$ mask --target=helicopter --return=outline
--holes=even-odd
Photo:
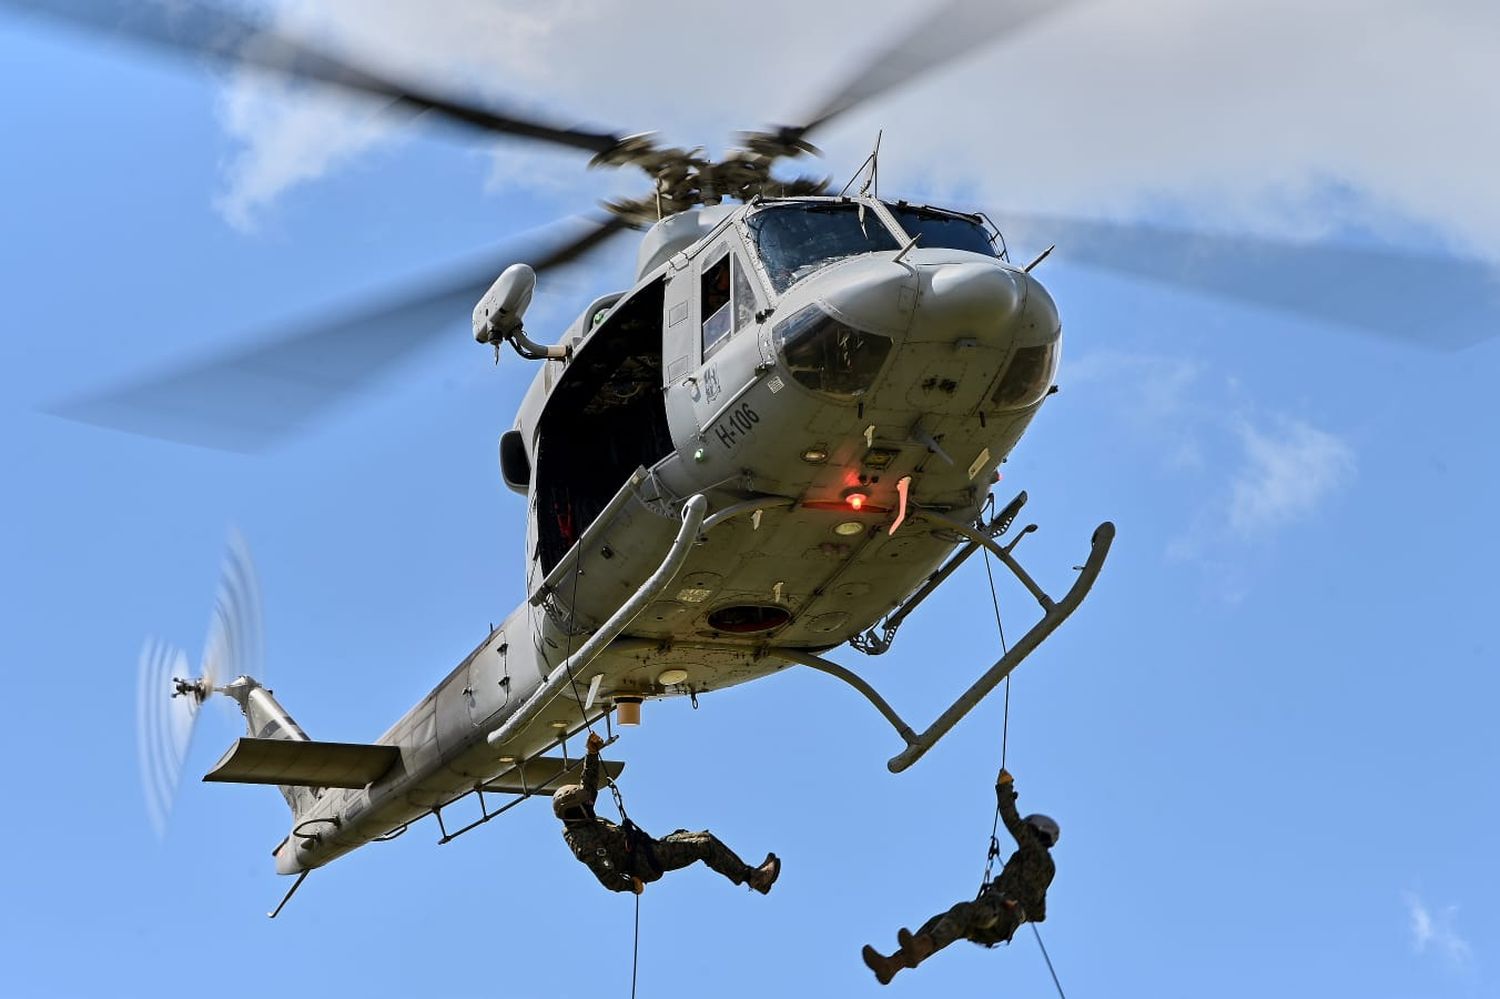
[[[278,871],[301,874],[372,840],[385,838],[470,793],[534,794],[552,789],[577,763],[540,755],[614,710],[620,724],[637,723],[642,700],[718,691],[801,663],[849,682],[890,720],[907,747],[888,764],[896,772],[913,764],[1077,608],[1102,569],[1114,528],[1100,524],[1078,577],[1060,601],[1044,593],[1014,558],[1015,544],[995,540],[1015,521],[1025,494],[987,520],[980,516],[999,467],[1049,393],[1061,334],[1055,305],[1035,277],[993,255],[987,230],[973,217],[874,199],[807,195],[680,211],[646,232],[636,286],[591,302],[556,346],[531,342],[520,323],[536,281],[531,267],[512,264],[474,310],[475,337],[543,362],[500,449],[501,477],[528,500],[528,599],[384,737],[369,746],[312,742],[253,678],[176,680],[176,693],[200,701],[219,691],[241,704],[250,730],[204,779],[281,785],[294,809],[294,831],[276,851]],[[915,732],[857,675],[819,654],[847,642],[873,655],[889,649],[901,621],[981,546],[1009,566],[1040,601],[1043,618],[925,732]]]
[[[500,437],[501,478],[527,501],[527,600],[382,738],[364,745],[312,742],[253,678],[220,681],[236,656],[174,686],[184,705],[221,693],[241,705],[250,728],[208,779],[280,785],[294,811],[292,831],[276,850],[277,871],[300,876],[368,842],[389,838],[467,794],[544,794],[570,771],[565,738],[612,713],[624,725],[645,699],[706,694],[802,663],[850,683],[890,720],[906,746],[889,766],[907,768],[1076,609],[1101,569],[1114,529],[1101,524],[1076,580],[1062,599],[1051,598],[1015,561],[1016,536],[1002,545],[1025,494],[988,516],[985,508],[998,469],[1047,398],[1058,364],[1061,322],[1031,263],[1011,264],[991,225],[973,213],[878,198],[875,185],[833,194],[822,181],[773,179],[778,160],[812,152],[807,135],[884,86],[857,78],[803,125],[749,133],[723,161],[657,145],[648,137],[594,133],[480,111],[405,89],[269,35],[205,7],[186,8],[216,30],[212,44],[179,21],[167,26],[194,49],[260,60],[266,67],[391,97],[399,106],[592,152],[597,166],[641,166],[655,182],[651,195],[607,206],[610,216],[565,241],[515,254],[517,263],[456,280],[408,304],[415,310],[473,300],[475,339],[541,364],[512,429]],[[821,657],[843,643],[876,655],[889,648],[901,621],[980,547],[1015,571],[1043,608],[1043,620],[926,731],[917,734],[856,674]],[[615,235],[645,223],[634,285],[590,303],[554,344],[533,341],[523,325],[538,274],[579,259]],[[373,333],[348,324],[233,360],[237,371],[331,344],[329,337]],[[95,401],[93,412],[128,409],[135,399],[162,400],[204,371],[190,370]],[[231,596],[221,617],[232,634],[245,615]],[[231,557],[229,579],[246,577],[244,558]],[[47,13],[98,8],[69,2]],[[295,398],[281,416],[300,416]]]

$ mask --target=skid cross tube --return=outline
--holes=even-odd
[[[1091,551],[1076,580],[1062,599],[1054,601],[1022,569],[1008,550],[976,528],[925,509],[922,516],[937,520],[997,555],[1037,599],[1044,611],[1043,617],[1005,654],[923,732],[917,734],[866,681],[846,668],[802,649],[778,648],[768,650],[768,655],[805,665],[839,678],[863,694],[892,725],[908,747],[887,762],[888,769],[895,774],[905,770],[929,750],[1008,675],[1075,610],[1089,592],[1101,569],[1114,537],[1114,525],[1106,521],[1096,529],[1091,540]]]
[[[891,647],[897,631],[907,616],[911,613],[978,550],[979,542],[970,540],[942,566],[931,574],[920,587],[905,599],[897,609],[886,617],[881,625],[881,634],[877,636],[873,626],[865,633],[850,640],[850,644],[856,649],[869,655],[881,655]],[[981,528],[987,536],[994,538],[1007,531],[1027,499],[1027,493],[1023,490],[1008,505]]]

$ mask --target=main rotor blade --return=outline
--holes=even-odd
[[[1152,226],[1006,213],[1005,224],[1039,245],[1056,244],[1057,260],[1075,262],[1337,324],[1365,332],[1444,350],[1460,350],[1500,333],[1500,268],[1477,261],[1385,249],[1294,242],[1261,237],[1202,234]]]
[[[413,113],[429,113],[487,133],[519,136],[601,154],[618,146],[619,136],[506,113],[403,84],[324,53],[307,44],[255,23],[233,12],[193,0],[176,0],[163,4],[124,0],[0,0],[0,7],[179,53],[206,55],[232,65],[247,65],[294,78],[309,80],[391,100],[393,108]]]
[[[189,444],[248,453],[264,450],[314,422],[338,404],[346,401],[465,317],[506,265],[528,262],[538,273],[577,260],[626,227],[622,220],[593,220],[584,231],[562,239],[556,235],[489,254],[451,273],[347,317],[307,324],[289,333],[57,406],[50,411],[65,418]]]
[[[934,9],[870,58],[807,116],[804,126],[782,130],[800,139],[863,102],[912,81],[934,69],[944,66],[1023,28],[1035,20],[1066,8],[1078,0],[950,0]]]

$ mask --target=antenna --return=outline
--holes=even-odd
[[[851,186],[863,175],[868,174],[858,193],[862,196],[871,193],[878,198],[878,156],[883,135],[883,129],[878,131],[874,148],[871,153],[841,190],[839,196],[843,197]]]

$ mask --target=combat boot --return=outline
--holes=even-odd
[[[934,953],[937,948],[934,940],[929,934],[923,933],[912,935],[903,930],[898,936],[902,947],[902,951],[908,967],[914,968]]]
[[[914,935],[904,927],[898,930],[897,936],[900,949],[897,956],[903,958],[907,967],[914,968],[938,949],[932,937],[925,933]]]
[[[882,955],[869,945],[865,945],[862,949],[862,957],[864,962],[874,973],[879,983],[883,985],[888,984],[899,970],[910,966],[905,959],[905,950],[899,950],[888,957]]]
[[[773,853],[769,853],[761,865],[751,870],[746,880],[750,888],[762,894],[768,894],[772,886],[779,876],[781,865],[779,858]]]

